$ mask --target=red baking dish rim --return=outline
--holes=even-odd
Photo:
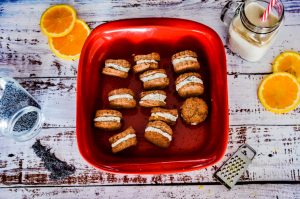
[[[78,149],[84,160],[94,167],[110,173],[125,174],[161,174],[185,172],[197,170],[210,166],[221,160],[225,153],[228,141],[229,120],[228,115],[224,115],[223,121],[224,136],[220,148],[220,150],[215,158],[211,161],[205,164],[203,159],[187,161],[185,160],[180,161],[162,162],[152,163],[142,166],[139,164],[122,165],[108,166],[102,164],[86,156],[87,143],[84,142],[85,138],[85,134],[82,125],[80,117],[80,113],[83,107],[82,106],[82,73],[84,73],[83,65],[85,53],[87,50],[90,41],[94,34],[105,31],[122,27],[130,27],[146,25],[157,26],[174,26],[174,24],[180,27],[190,28],[196,31],[201,29],[201,32],[207,32],[218,41],[218,47],[222,56],[220,60],[222,66],[225,66],[219,69],[224,73],[225,86],[222,89],[226,96],[223,100],[225,104],[223,108],[228,114],[227,77],[226,60],[225,51],[221,40],[216,32],[207,26],[190,20],[171,18],[140,18],[138,19],[127,19],[110,22],[100,25],[93,30],[86,41],[81,53],[79,62],[77,79],[76,114],[76,133]],[[143,166],[154,169],[143,171],[143,169],[131,170],[129,172],[126,168],[135,166],[138,168],[143,168]],[[165,164],[167,169],[163,169]],[[174,167],[170,167],[170,165],[174,165]],[[181,166],[176,166],[178,164]]]

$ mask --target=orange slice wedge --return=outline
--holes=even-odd
[[[300,54],[296,52],[292,51],[285,51],[276,57],[273,63],[273,72],[287,72],[293,75],[297,78],[297,79],[300,84]]]
[[[65,36],[61,37],[50,37],[48,41],[49,43],[50,48],[56,55],[57,56],[63,59],[70,60],[74,60],[79,58],[81,50],[84,44],[84,43],[90,32],[90,28],[88,26],[84,21],[76,19],[75,25],[71,32]]]
[[[289,73],[283,72],[277,72],[279,73],[274,73],[264,78],[259,87],[258,92],[258,96],[260,101],[265,108],[270,111],[274,113],[286,113],[295,109],[299,105],[300,101],[300,86],[295,77]]]
[[[71,6],[67,5],[56,5],[49,7],[42,15],[40,21],[40,26],[43,33],[49,37],[61,37],[66,35],[71,32],[75,24],[76,18],[76,12]]]

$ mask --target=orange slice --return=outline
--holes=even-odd
[[[71,32],[75,24],[76,18],[76,12],[71,6],[67,5],[56,5],[49,7],[42,15],[40,21],[40,26],[43,33],[49,37],[61,37],[66,35]]]
[[[258,92],[258,96],[260,101],[265,108],[270,111],[274,113],[286,113],[295,109],[299,105],[300,101],[300,86],[295,77],[289,73],[283,72],[277,72],[279,73],[274,73],[264,78],[259,87]]]
[[[76,19],[75,25],[73,29],[70,33],[63,37],[55,37],[51,38],[51,36],[48,41],[49,43],[50,48],[56,55],[57,56],[63,59],[72,60],[78,59],[80,55],[80,53],[85,41],[88,36],[90,32],[90,28],[88,26],[84,21]]]
[[[292,51],[285,51],[276,57],[273,63],[273,72],[287,72],[293,75],[297,78],[297,79],[300,84],[300,54],[296,52]]]

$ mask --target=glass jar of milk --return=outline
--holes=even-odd
[[[244,59],[248,61],[255,62],[261,59],[266,53],[274,41],[284,16],[284,7],[281,1],[279,0],[276,2],[266,21],[262,21],[260,19],[268,5],[268,1],[258,0],[248,0],[244,2],[238,2],[232,1],[228,2],[222,11],[221,19],[225,24],[229,25],[229,29],[228,40],[229,47],[233,52],[238,54]]]

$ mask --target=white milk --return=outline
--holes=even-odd
[[[260,60],[268,50],[275,38],[276,33],[279,28],[274,31],[270,33],[264,34],[258,34],[249,30],[243,25],[239,15],[233,19],[230,25],[229,30],[229,46],[231,50],[239,55],[246,60],[254,62]],[[274,15],[269,15],[268,19],[265,22],[261,22],[260,17],[263,15],[264,9],[262,6],[255,2],[252,2],[247,5],[245,9],[245,13],[247,18],[250,22],[256,26],[261,27],[269,27],[275,25],[279,19]]]

